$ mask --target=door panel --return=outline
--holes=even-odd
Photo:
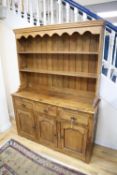
[[[23,135],[29,138],[35,139],[36,134],[35,133],[35,124],[33,112],[29,111],[24,111],[20,109],[17,109],[17,119],[18,131]]]
[[[65,148],[70,149],[73,151],[82,152],[83,139],[83,135],[77,130],[73,129],[68,128],[70,129],[65,129],[64,131],[64,135],[65,139],[64,140],[64,144]],[[77,139],[74,139],[75,138]]]
[[[57,145],[57,133],[56,128],[57,130],[56,125],[56,119],[55,121],[52,117],[44,116],[46,117],[41,117],[41,114],[37,114],[39,115],[35,117],[38,119],[36,119],[37,123],[36,121],[37,125],[37,133],[38,141],[43,144],[46,145],[50,146],[54,147],[52,146],[56,147]]]
[[[70,122],[71,121],[62,121],[61,124],[61,132],[60,136],[61,140],[61,146],[64,151],[69,153],[74,154],[84,155],[86,150],[87,134],[87,129],[79,126],[77,125],[79,124],[75,123],[72,126]]]

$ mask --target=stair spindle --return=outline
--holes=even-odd
[[[58,0],[58,7],[59,5],[58,9],[59,7],[58,16],[58,23],[60,24],[62,21],[62,1],[60,0]]]
[[[70,13],[70,6],[67,2],[66,4],[66,22],[69,23]]]
[[[85,13],[83,13],[83,21],[87,21],[87,14]]]
[[[51,12],[51,24],[54,24],[54,9],[53,4],[53,0],[50,0],[50,4],[51,8],[50,6]]]
[[[46,0],[43,0],[43,12],[44,24],[45,26],[47,24],[46,15]]]
[[[78,20],[78,9],[76,8],[74,8],[74,22],[77,22]]]

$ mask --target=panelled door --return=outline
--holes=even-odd
[[[35,131],[36,127],[35,126],[34,116],[32,111],[25,110],[19,109],[16,110],[17,119],[18,131],[19,131],[21,135],[26,136],[28,138],[35,140],[36,136]]]
[[[84,156],[85,154],[86,149],[87,135],[87,128],[82,127],[84,126],[79,126],[78,123],[72,122],[66,120],[65,122],[65,120],[61,122],[61,130],[60,137],[61,143],[61,147],[64,153],[65,152],[73,155]]]
[[[55,119],[51,116],[49,116],[45,114],[38,113],[37,115],[36,113],[36,121],[37,127],[36,125],[37,133],[38,142],[51,147],[57,147],[57,124],[56,119]]]

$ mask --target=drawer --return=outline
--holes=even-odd
[[[78,123],[80,123],[78,124],[88,125],[88,119],[89,115],[84,113],[72,110],[67,109],[63,109],[59,108],[58,114],[59,112],[59,117],[60,119],[72,121],[73,120]]]
[[[55,106],[50,105],[42,103],[36,103],[35,106],[35,110],[38,112],[47,114],[52,116],[56,116],[57,110]]]
[[[20,108],[30,110],[34,109],[33,108],[33,103],[30,101],[26,99],[20,98],[15,98],[15,105]]]

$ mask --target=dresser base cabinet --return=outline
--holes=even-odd
[[[102,53],[103,49],[104,27],[104,21],[98,19],[97,21],[93,21],[45,26],[41,26],[32,28],[18,29],[14,30],[16,38],[20,82],[20,86],[16,93],[12,94],[13,98],[17,127],[19,135],[23,136],[38,143],[70,156],[78,158],[86,162],[90,161],[93,145],[97,113],[99,98],[99,91]]]
[[[90,149],[91,145],[92,145],[93,141],[94,126],[96,118],[94,115],[64,108],[46,104],[40,102],[38,103],[34,101],[21,98],[18,97],[13,95],[14,106],[15,106],[16,121],[19,135],[20,135],[37,142],[41,144],[71,156],[74,157],[78,158],[86,162],[90,162],[91,153],[92,149]],[[28,104],[32,104],[32,108],[31,110],[27,110],[27,106],[23,104],[25,100]],[[54,115],[51,115],[50,110],[54,109]],[[21,103],[18,107],[18,104],[19,98]]]

